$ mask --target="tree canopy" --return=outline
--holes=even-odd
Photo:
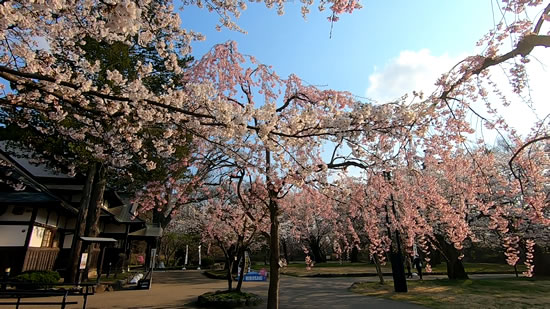
[[[547,191],[548,159],[545,143],[549,138],[546,120],[540,123],[527,139],[521,139],[498,114],[495,122],[483,118],[489,127],[498,128],[512,148],[509,161],[511,175],[505,173],[481,143],[474,147],[467,142],[473,130],[466,118],[475,102],[485,102],[490,113],[496,113],[488,93],[501,91],[488,77],[490,67],[505,63],[512,64],[510,86],[517,93],[524,91],[528,76],[525,65],[533,48],[550,46],[550,36],[546,33],[550,4],[540,0],[503,0],[503,11],[516,17],[512,23],[501,23],[479,43],[486,47],[481,54],[467,57],[437,81],[438,89],[431,94],[414,93],[413,97],[382,104],[362,100],[348,92],[322,89],[307,85],[297,76],[280,77],[275,70],[251,56],[241,54],[234,42],[217,45],[201,58],[189,63],[190,42],[203,36],[180,26],[181,22],[170,1],[22,1],[3,0],[0,4],[0,78],[11,85],[0,98],[1,110],[18,115],[4,120],[21,127],[29,126],[47,136],[61,135],[66,140],[75,142],[94,159],[130,173],[138,165],[142,170],[155,171],[162,162],[172,171],[191,169],[210,172],[207,178],[193,177],[193,187],[234,182],[256,185],[258,203],[269,217],[270,267],[271,271],[268,308],[277,308],[279,278],[278,273],[280,216],[286,199],[310,186],[328,197],[338,198],[337,204],[362,217],[372,252],[382,252],[402,237],[407,250],[417,241],[424,251],[430,243],[445,241],[460,251],[466,239],[475,239],[471,224],[484,215],[490,219],[489,227],[500,234],[512,265],[516,259],[521,238],[529,255],[536,241],[535,226],[547,227],[549,222]],[[188,189],[181,187],[180,173],[172,173],[170,177],[145,190],[141,196],[149,198],[146,209],[168,207],[173,196],[187,200]],[[221,15],[221,26],[238,29],[235,20],[246,7],[245,1],[186,1],[184,5],[204,6]],[[329,22],[336,22],[339,14],[352,12],[361,7],[357,1],[322,0],[318,9],[330,8]],[[350,167],[364,170],[363,179],[350,180],[346,172]],[[541,7],[541,14],[533,21],[523,14],[528,7]],[[333,227],[344,229],[340,234],[349,236],[352,225],[343,220]],[[285,1],[266,1],[265,5],[283,11]],[[301,12],[306,15],[313,2],[305,1]],[[325,207],[318,197],[312,207]],[[350,248],[359,241],[348,242]]]

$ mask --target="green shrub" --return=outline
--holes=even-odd
[[[27,271],[13,278],[17,282],[26,283],[21,285],[15,285],[19,289],[30,289],[47,288],[52,285],[58,283],[60,279],[60,275],[55,271]]]
[[[215,261],[214,259],[209,257],[206,257],[201,260],[201,267],[204,268],[210,268],[214,263],[215,265]]]
[[[202,307],[230,308],[245,306],[255,306],[261,303],[262,299],[258,296],[254,294],[250,293],[239,292],[233,291],[219,291],[213,292],[206,293],[198,297],[198,305]]]

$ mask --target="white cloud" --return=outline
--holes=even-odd
[[[529,89],[524,91],[522,98],[512,92],[508,77],[504,73],[510,75],[509,70],[511,66],[496,67],[491,70],[493,81],[497,83],[511,102],[509,107],[496,105],[499,112],[510,125],[523,135],[527,134],[529,130],[537,121],[541,120],[550,113],[550,51],[543,48],[535,48],[528,59],[532,60],[526,65],[529,79]],[[499,104],[496,100],[494,104]],[[530,103],[525,101],[530,99]]]
[[[413,91],[422,91],[426,94],[429,94],[435,90],[434,84],[441,75],[446,72],[463,57],[452,57],[447,54],[439,56],[432,55],[429,49],[423,49],[418,51],[411,51],[405,50],[400,52],[399,56],[390,60],[380,71],[375,67],[375,72],[369,76],[370,84],[366,92],[366,96],[380,102],[391,100]]]
[[[432,55],[429,49],[423,49],[419,51],[401,51],[398,57],[392,59],[380,70],[376,69],[369,77],[370,84],[366,91],[366,96],[381,103],[398,98],[405,94],[414,91],[422,91],[427,95],[432,93],[435,89],[434,83],[444,73],[448,72],[452,67],[466,56],[465,54],[455,57],[450,56],[446,53],[439,56]],[[489,99],[491,103],[511,126],[521,134],[525,136],[536,121],[542,119],[550,113],[550,50],[542,48],[536,48],[530,56],[531,61],[527,66],[529,81],[530,91],[526,92],[523,99],[513,93],[508,78],[503,72],[509,72],[510,65],[493,67],[490,71],[492,79],[512,103],[509,107],[503,107],[497,96],[491,95]],[[475,137],[481,137],[482,126],[476,117],[472,117],[470,123],[479,131]],[[483,136],[489,142],[493,142],[496,134],[483,128]],[[481,101],[472,106],[481,114],[486,115],[484,106]],[[532,100],[532,106],[528,106],[525,101],[528,96]]]

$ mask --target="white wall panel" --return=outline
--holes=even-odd
[[[0,247],[9,246],[24,246],[27,234],[28,229],[28,225],[0,225]]]

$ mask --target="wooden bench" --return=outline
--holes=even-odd
[[[69,290],[60,291],[36,290],[32,291],[7,290],[0,292],[0,295],[9,297],[13,298],[17,298],[17,301],[5,301],[11,298],[4,298],[0,299],[0,306],[11,306],[15,305],[15,308],[17,309],[21,306],[31,305],[48,306],[62,306],[59,308],[63,309],[66,308],[66,305],[79,304],[75,301],[67,301],[67,297],[69,294]],[[62,301],[21,301],[21,299],[33,297],[47,297],[50,296],[63,296]]]
[[[51,290],[31,289],[27,290],[23,289],[8,289],[7,286],[29,286],[34,284],[16,282],[0,281],[2,288],[0,291],[0,306],[15,306],[15,308],[19,308],[19,306],[33,305],[38,306],[61,306],[60,308],[64,309],[68,305],[79,304],[75,301],[68,301],[67,296],[83,296],[83,304],[82,309],[86,308],[88,295],[94,295],[94,290],[98,283],[81,283],[72,287],[71,289]],[[41,302],[29,300],[22,301],[22,299],[41,297],[48,297],[51,296],[61,296],[63,297],[61,301],[41,301]],[[52,286],[66,287],[66,284],[48,284],[48,286]],[[16,299],[16,301],[10,299]]]

